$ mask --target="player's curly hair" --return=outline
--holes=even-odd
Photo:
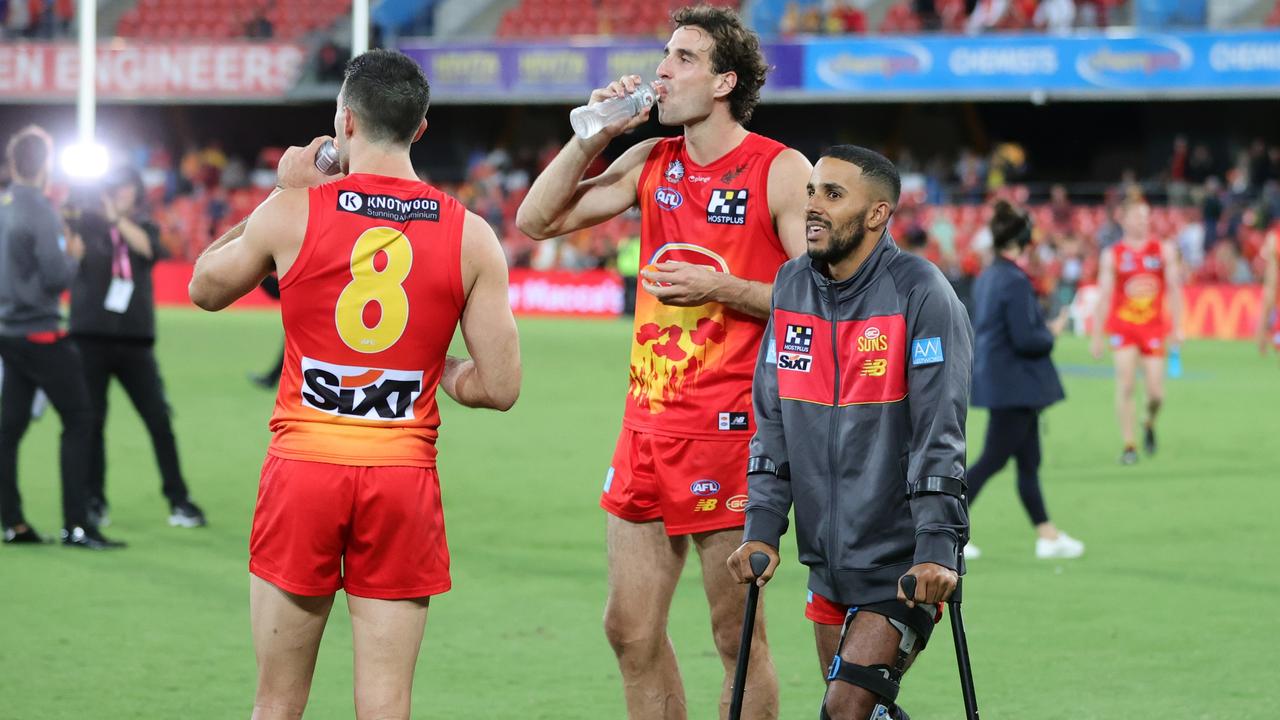
[[[763,56],[758,35],[744,25],[739,15],[731,8],[697,4],[679,9],[671,14],[675,27],[695,26],[704,30],[712,37],[714,44],[711,58],[715,73],[735,72],[737,76],[737,83],[729,95],[730,111],[736,121],[743,125],[747,124],[760,100],[760,93],[770,69]]]

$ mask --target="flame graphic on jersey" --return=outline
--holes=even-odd
[[[695,385],[702,370],[717,361],[722,353],[726,334],[720,305],[690,308],[659,306],[652,315],[652,321],[641,324],[637,329],[631,359],[630,396],[638,406],[647,407],[651,414],[662,413],[667,403],[680,399],[687,389]],[[717,312],[708,312],[713,306]]]
[[[1156,302],[1159,297],[1160,287],[1160,279],[1154,275],[1145,274],[1132,277],[1122,287],[1124,298],[1116,313],[1118,320],[1133,324],[1146,324],[1155,320],[1161,311]]]

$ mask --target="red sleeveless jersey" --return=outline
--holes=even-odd
[[[439,416],[435,395],[447,351],[464,304],[460,255],[465,209],[454,199],[425,183],[366,174],[357,174],[310,190],[307,231],[297,259],[280,283],[286,355],[271,427],[273,434],[268,453],[277,457],[358,466],[435,466]]]
[[[1165,278],[1165,263],[1160,242],[1152,239],[1137,248],[1126,242],[1118,242],[1110,248],[1115,269],[1115,283],[1106,328],[1110,332],[1117,332],[1126,328],[1165,329],[1165,318],[1164,305],[1166,285]]]
[[[751,414],[751,383],[765,322],[715,302],[688,308],[666,306],[642,288],[637,294],[633,341],[631,350],[629,395],[623,425],[630,430],[684,438],[725,439],[755,430]],[[767,196],[768,172],[773,160],[786,146],[753,133],[731,152],[707,166],[697,166],[687,155],[683,136],[661,140],[652,149],[639,178],[638,200],[642,218],[641,257],[645,265],[677,260],[702,265],[748,280],[770,283],[787,258],[774,227]]]

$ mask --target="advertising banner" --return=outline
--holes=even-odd
[[[163,44],[113,42],[98,47],[96,63],[97,93],[101,99],[139,100],[177,98],[185,100],[274,98],[282,96],[297,83],[305,56],[303,49],[293,44],[237,42],[222,43],[200,42]],[[49,100],[69,100],[75,97],[80,75],[78,47],[72,43],[20,43],[0,43],[0,99]]]

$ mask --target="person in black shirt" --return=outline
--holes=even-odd
[[[43,544],[45,540],[25,519],[17,480],[18,448],[30,424],[32,402],[37,389],[44,390],[61,420],[60,455],[64,545],[89,549],[107,549],[124,545],[105,539],[87,517],[88,445],[92,414],[85,387],[80,355],[61,327],[59,299],[71,279],[84,251],[81,239],[67,230],[44,194],[50,171],[52,141],[42,129],[32,126],[17,133],[6,146],[13,185],[0,195],[0,353],[5,369],[0,396],[0,517],[4,544]]]
[[[139,210],[142,187],[140,175],[126,167],[109,176],[104,191],[85,197],[77,222],[86,250],[72,284],[70,329],[82,355],[93,416],[90,451],[89,518],[102,527],[110,523],[105,492],[105,454],[104,431],[107,408],[107,391],[112,376],[119,380],[143,420],[150,435],[163,482],[162,490],[170,505],[169,525],[194,528],[205,524],[204,512],[191,501],[181,470],[164,389],[153,350],[155,338],[155,316],[152,265],[167,254],[154,225],[141,219]]]

